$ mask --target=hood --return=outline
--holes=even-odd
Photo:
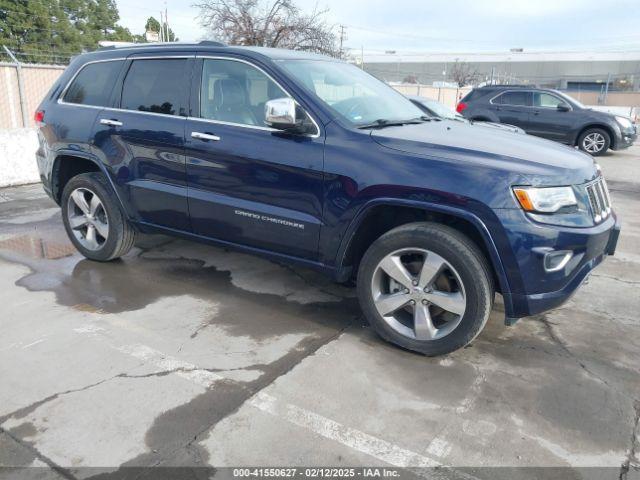
[[[524,134],[515,134],[509,130],[497,128],[479,128],[475,125],[452,121],[441,121],[373,129],[371,133],[372,139],[384,147],[437,160],[450,160],[458,163],[465,162],[477,166],[503,170],[525,177],[534,185],[582,184],[596,177],[595,163],[592,157],[576,149],[555,142]]]
[[[473,125],[483,128],[493,128],[500,129],[514,133],[520,133],[524,135],[525,131],[519,127],[513,125],[491,122],[473,122]]]

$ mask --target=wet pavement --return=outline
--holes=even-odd
[[[0,189],[0,466],[17,468],[0,472],[11,478],[69,478],[108,477],[111,472],[136,472],[130,478],[160,478],[160,471],[149,467],[273,465],[456,467],[446,478],[555,478],[556,470],[507,470],[494,467],[576,467],[562,472],[562,478],[640,478],[638,426],[640,399],[640,146],[600,158],[612,192],[614,205],[624,221],[617,255],[604,263],[568,304],[557,310],[505,327],[499,301],[483,333],[469,347],[445,357],[430,359],[385,344],[374,335],[361,316],[353,289],[337,285],[316,273],[217,248],[161,236],[144,236],[127,257],[105,265],[82,259],[66,238],[58,210],[37,185]]]

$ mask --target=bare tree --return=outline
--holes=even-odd
[[[232,45],[244,45],[285,48],[297,50],[311,51],[340,57],[337,37],[332,27],[326,24],[324,17],[327,11],[316,8],[309,14],[304,13],[290,0],[204,0],[195,6],[200,8],[201,24],[208,30],[211,37]]]
[[[465,62],[460,62],[456,61],[452,67],[449,73],[449,78],[455,82],[460,87],[462,87],[475,84],[478,80],[480,76],[478,70],[473,67],[469,64]]]

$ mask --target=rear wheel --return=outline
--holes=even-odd
[[[110,187],[101,173],[93,172],[81,174],[69,180],[63,191],[61,203],[63,220],[68,236],[76,248],[87,258],[98,261],[109,261],[117,258],[127,253],[135,243],[135,231],[121,212],[117,201],[111,192]]]
[[[399,346],[431,356],[449,353],[468,344],[479,334],[488,319],[492,305],[494,293],[491,273],[484,256],[470,240],[456,230],[438,224],[424,223],[414,223],[399,227],[387,233],[374,242],[364,255],[359,268],[357,284],[359,299],[364,312],[372,326],[382,338]]]
[[[581,134],[578,141],[578,145],[580,149],[594,156],[598,156],[604,153],[609,149],[611,140],[609,134],[605,130],[597,128],[587,130]]]

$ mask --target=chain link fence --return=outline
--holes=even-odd
[[[30,64],[11,62],[0,62],[0,129],[6,129],[27,128],[35,126],[33,120],[33,115],[38,105],[64,70],[65,66],[57,65],[50,65]]]

